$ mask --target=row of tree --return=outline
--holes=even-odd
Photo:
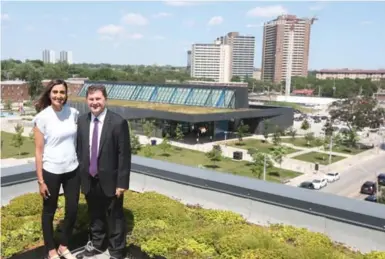
[[[292,90],[309,89],[314,90],[314,95],[316,96],[338,98],[347,98],[360,95],[367,96],[372,96],[380,89],[385,89],[385,80],[379,81],[372,81],[369,79],[322,79],[324,80],[318,79],[313,75],[309,75],[308,77],[292,77],[291,86]],[[278,83],[266,82],[247,77],[243,80],[237,76],[232,77],[232,82],[239,82],[243,81],[248,83],[249,90],[255,92],[278,92],[283,93],[285,89],[285,81]]]

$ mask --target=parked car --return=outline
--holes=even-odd
[[[385,186],[385,173],[382,173],[378,175],[377,180],[378,181],[378,185]]]
[[[363,200],[373,202],[377,202],[377,198],[376,195],[372,195],[368,196]]]
[[[340,174],[337,172],[330,172],[332,173],[327,173],[325,176],[325,177],[329,183],[334,182],[340,179]]]
[[[361,187],[360,193],[365,194],[372,195],[376,194],[376,183],[372,181],[366,181]]]
[[[324,179],[314,179],[312,182],[314,186],[315,189],[318,190],[326,186],[328,182],[326,178],[322,178]]]
[[[303,182],[299,185],[300,188],[311,189],[315,189],[314,186],[315,185],[311,182],[307,181]]]

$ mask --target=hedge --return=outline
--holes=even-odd
[[[240,215],[226,211],[203,209],[198,206],[186,206],[177,201],[153,192],[141,193],[128,192],[125,196],[124,205],[129,227],[133,230],[127,238],[129,244],[137,246],[150,256],[163,256],[168,259],[206,258],[217,259],[295,259],[303,258],[310,259],[385,259],[385,252],[373,252],[366,254],[354,252],[340,245],[334,243],[327,237],[319,233],[314,233],[304,229],[281,225],[273,225],[269,227],[262,227],[248,223]],[[40,222],[40,214],[42,207],[41,197],[37,194],[27,194],[12,200],[9,205],[2,208],[1,233],[2,250],[1,255],[4,259],[43,244]],[[84,197],[81,197],[78,219],[76,225],[76,232],[87,231],[88,221],[87,212]],[[64,215],[64,198],[60,197],[58,210],[55,216],[55,224],[60,226],[59,221]]]

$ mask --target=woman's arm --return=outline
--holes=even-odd
[[[43,162],[42,162],[44,146],[44,136],[42,132],[35,126],[34,129],[35,149],[35,159],[37,178],[40,185],[44,183],[43,174]]]

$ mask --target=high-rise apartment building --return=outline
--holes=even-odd
[[[231,81],[232,74],[231,73],[231,65],[232,55],[231,46],[223,44],[218,41],[212,44],[193,44],[191,52],[191,77],[196,78],[200,78],[211,79],[217,82],[227,83]]]
[[[289,66],[289,70],[291,70],[291,76],[301,76],[306,77],[308,73],[308,64],[311,26],[315,19],[302,18],[298,18],[294,15],[281,15],[274,20],[264,23],[262,59],[262,70],[261,79],[265,81],[271,81],[277,83],[279,83],[286,79],[288,67],[288,64],[291,60],[291,66]]]
[[[73,60],[72,51],[61,51],[60,53],[60,57],[59,61],[62,62],[69,64],[72,64],[73,62]]]
[[[55,56],[55,52],[51,50],[46,50],[48,49],[44,50],[43,49],[42,55],[42,59],[43,63],[50,63],[54,64],[56,61]]]
[[[240,35],[239,32],[229,32],[227,35],[217,38],[217,41],[219,41],[223,44],[230,45],[232,49],[232,76],[238,76],[242,78],[246,77],[246,76],[251,78],[253,75],[254,67],[255,45],[255,36]]]

